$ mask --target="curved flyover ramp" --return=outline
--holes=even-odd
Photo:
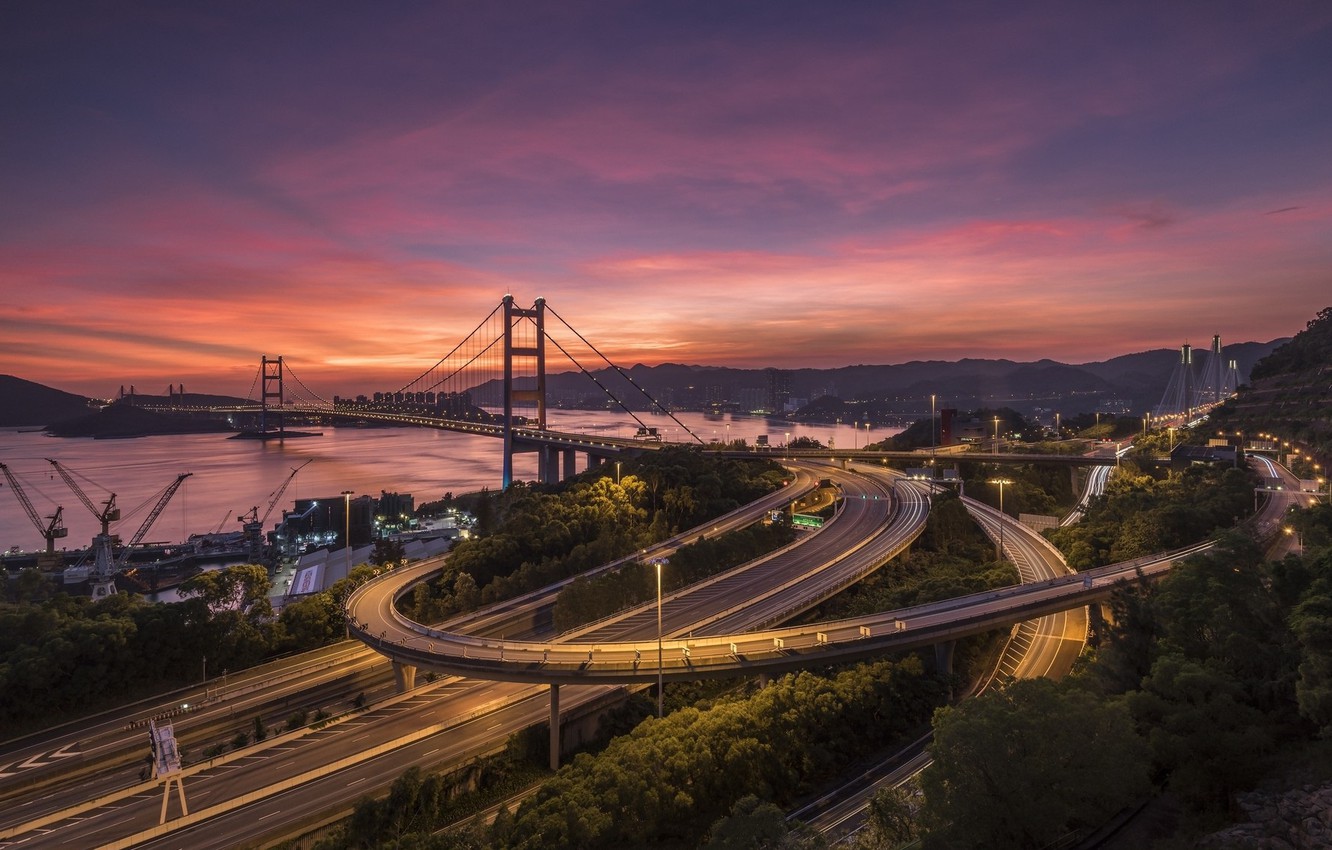
[[[829,468],[822,472],[841,486],[844,496],[836,517],[818,531],[804,534],[799,541],[771,555],[683,589],[663,599],[663,634],[689,641],[699,634],[749,630],[788,619],[855,582],[905,549],[923,530],[929,507],[927,491],[892,474],[877,470],[865,475]],[[418,584],[438,574],[444,566],[437,564],[399,569],[362,586],[347,600],[349,630],[365,643],[395,661],[410,666],[489,679],[535,682],[550,682],[552,678],[528,675],[491,675],[506,672],[511,658],[499,659],[504,646],[536,651],[533,658],[549,659],[552,648],[559,656],[582,644],[610,645],[651,641],[655,657],[657,604],[653,602],[552,640],[513,641],[462,633],[455,625],[449,631],[413,622],[397,611],[394,602]],[[491,646],[499,668],[483,674],[473,663],[490,655]]]

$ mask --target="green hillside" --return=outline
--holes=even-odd
[[[1213,415],[1219,429],[1251,432],[1259,430],[1277,433],[1282,438],[1301,442],[1324,454],[1332,453],[1332,306],[1319,312],[1303,331],[1254,365],[1248,386],[1241,388],[1238,396]]]

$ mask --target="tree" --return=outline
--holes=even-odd
[[[237,564],[218,570],[208,570],[188,579],[179,586],[179,593],[183,596],[199,596],[215,611],[225,609],[235,610],[251,618],[272,612],[267,598],[272,585],[266,568],[258,564]]]
[[[1146,744],[1135,732],[1123,703],[1098,701],[1092,694],[1074,686],[1040,679],[1016,681],[1007,688],[935,712],[934,764],[921,775],[925,799],[922,810],[930,847],[1041,848],[1072,830],[1098,824],[1148,788]]]
[[[1231,792],[1248,787],[1263,771],[1263,755],[1271,749],[1272,739],[1264,715],[1245,701],[1244,689],[1215,663],[1201,664],[1174,652],[1158,658],[1140,691],[1127,695],[1128,704],[1140,726],[1147,728],[1153,759],[1159,771],[1168,776],[1168,787],[1196,809],[1225,809]]]
[[[406,562],[405,546],[401,541],[382,538],[375,542],[370,558],[370,564],[381,567],[394,567]]]
[[[735,804],[730,815],[715,822],[711,828],[709,840],[702,846],[704,850],[816,850],[827,846],[821,835],[803,826],[792,829],[787,823],[782,809],[751,794],[741,798]]]
[[[777,847],[788,831],[783,810],[774,805],[763,801],[753,794],[740,798],[735,804],[730,815],[715,822],[710,831],[710,838],[704,846],[705,850],[759,850]]]
[[[1325,736],[1332,732],[1332,586],[1326,592],[1311,594],[1291,614],[1291,626],[1300,643],[1301,659],[1298,670],[1299,674],[1296,690],[1300,714],[1319,727]]]

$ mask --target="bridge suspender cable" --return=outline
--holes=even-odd
[[[552,314],[611,368],[625,379],[647,399],[651,405],[669,417],[700,444],[704,444],[703,440],[639,385],[622,369],[603,354],[580,333],[567,322],[554,308],[547,304],[545,309]],[[580,364],[556,342],[557,347],[587,375],[638,422],[640,426],[647,427],[636,416]]]
[[[502,303],[494,308],[488,316],[481,320],[475,328],[447,354],[418,376],[400,388],[397,392],[404,392],[417,383],[427,378],[429,374],[447,361],[474,337],[503,307]],[[470,364],[501,340],[497,338],[478,353],[448,376],[435,382],[431,387],[437,386],[462,371],[466,366]]]
[[[331,406],[331,403],[324,399],[316,393],[308,388],[295,373],[291,369],[289,365],[284,362],[284,367],[286,372],[307,395],[309,400],[326,407]]]

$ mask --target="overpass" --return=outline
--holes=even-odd
[[[357,637],[398,664],[483,679],[556,685],[575,683],[641,683],[753,674],[777,674],[820,664],[856,661],[887,653],[937,645],[1035,617],[1106,600],[1123,584],[1164,574],[1176,561],[1211,548],[1211,541],[1171,552],[1109,565],[1041,583],[1018,585],[925,605],[856,618],[794,627],[651,640],[603,641],[581,639],[549,641],[506,641],[443,630],[411,621],[397,610],[395,602],[435,571],[403,569],[384,575],[359,588],[346,602],[350,628]],[[1260,535],[1275,535],[1291,499],[1275,494],[1253,520]],[[974,502],[971,509],[997,514],[994,510]]]

